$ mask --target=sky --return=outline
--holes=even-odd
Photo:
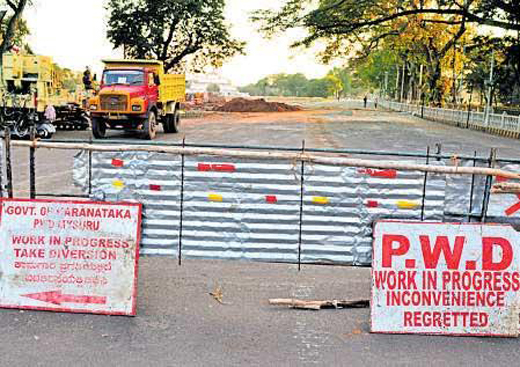
[[[105,24],[106,14],[104,7],[105,0],[33,0],[34,5],[26,10],[24,16],[28,23],[31,33],[28,40],[35,53],[50,56],[61,66],[81,71],[88,65],[98,72],[102,69],[100,59],[122,57],[122,51],[114,50],[106,38],[106,28]],[[221,69],[222,74],[238,86],[255,82],[265,76],[277,73],[304,73],[308,78],[323,77],[331,67],[316,62],[315,50],[290,49],[290,44],[302,36],[303,31],[297,30],[287,32],[271,40],[264,39],[258,32],[258,27],[249,21],[249,14],[260,6],[279,6],[283,0],[226,0],[226,17],[231,26],[231,34],[247,42],[246,55],[233,57]]]

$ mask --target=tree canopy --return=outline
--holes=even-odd
[[[319,55],[325,63],[334,58],[345,58],[352,69],[357,69],[356,75],[368,87],[384,87],[389,91],[392,83],[387,80],[393,75],[397,82],[393,90],[395,97],[414,96],[438,104],[450,99],[456,103],[461,77],[466,73],[464,68],[470,65],[466,50],[466,46],[474,43],[479,25],[520,31],[520,2],[516,0],[325,0],[286,0],[280,10],[258,10],[252,18],[259,23],[263,32],[269,36],[294,28],[304,28],[308,33],[293,46],[309,46],[318,40],[325,43],[326,47]],[[509,58],[509,77],[514,78],[515,63]],[[508,53],[512,50],[518,50],[519,37],[510,46]],[[520,86],[520,78],[516,77],[515,83]]]
[[[334,68],[324,78],[308,79],[302,73],[292,74],[276,74],[268,76],[253,84],[240,88],[242,92],[257,96],[285,96],[308,97],[329,97],[333,96],[337,98],[346,96],[352,93],[352,79],[348,70],[340,68]]]
[[[0,36],[0,56],[9,51],[15,45],[21,46],[24,38],[29,32],[26,24],[21,17],[24,10],[30,2],[29,0],[5,0],[0,3],[4,3],[7,7],[5,13],[0,12],[1,17]],[[0,60],[1,65],[2,60]]]
[[[373,30],[378,27],[384,27],[396,20],[421,14],[423,23],[440,23],[452,25],[459,25],[464,22],[490,26],[510,30],[520,31],[520,2],[516,0],[392,0],[320,0],[316,2],[312,0],[287,0],[280,11],[260,10],[255,13],[254,19],[263,22],[263,29],[266,33],[297,27],[305,27],[310,33],[301,43],[308,44],[319,38],[334,35],[344,35],[348,34],[360,37],[367,32],[378,34]]]
[[[199,72],[205,65],[220,66],[225,59],[243,52],[244,43],[232,37],[225,21],[223,12],[225,4],[225,0],[109,0],[107,7],[109,13],[107,36],[115,48],[124,47],[126,57],[146,59],[152,58],[163,61],[167,71],[177,68],[189,58],[191,69]]]

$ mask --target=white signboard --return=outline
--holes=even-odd
[[[374,233],[372,280],[371,331],[379,333],[411,333],[502,336],[518,336],[520,273],[520,257],[517,232],[509,226],[482,224],[415,223],[407,222],[381,221],[376,223]]]
[[[1,201],[0,237],[0,307],[120,315],[136,315],[137,269],[139,251],[141,204],[121,204],[36,200],[6,199]]]

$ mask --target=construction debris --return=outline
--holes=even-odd
[[[280,112],[301,111],[302,107],[290,105],[284,103],[274,102],[268,102],[264,99],[259,99],[253,100],[242,98],[235,98],[230,101],[215,109],[215,111],[226,112]]]
[[[281,306],[288,306],[292,308],[299,309],[308,309],[313,310],[328,309],[357,308],[368,308],[370,304],[369,300],[365,299],[353,300],[309,300],[287,299],[270,299],[269,302],[270,305]]]
[[[214,291],[209,293],[218,303],[223,304],[224,304],[223,299],[223,293],[221,288],[220,285],[217,285]]]

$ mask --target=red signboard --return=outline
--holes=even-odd
[[[41,200],[5,199],[0,202],[0,269],[2,273],[0,280],[0,307],[132,316],[136,314],[137,270],[141,219],[141,204],[122,204]]]
[[[388,333],[413,333],[461,335],[518,336],[518,320],[520,296],[520,253],[518,233],[511,226],[486,224],[413,223],[409,222],[381,221],[376,223],[374,233],[372,276],[371,332]]]

